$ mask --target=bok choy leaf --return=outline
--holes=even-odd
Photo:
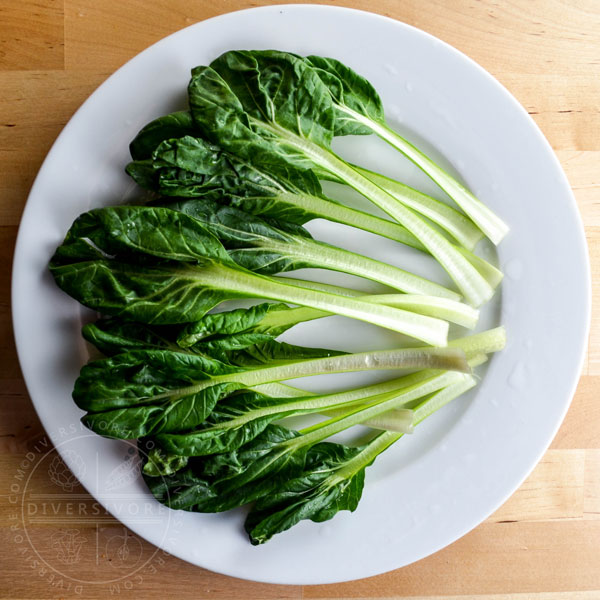
[[[407,293],[437,296],[458,300],[458,294],[426,279],[379,261],[314,240],[306,229],[296,226],[293,232],[283,230],[257,217],[235,208],[221,205],[205,198],[167,204],[168,208],[182,212],[200,221],[204,227],[219,239],[233,260],[239,265],[257,273],[272,274],[304,268],[319,268],[339,271],[373,280]]]
[[[84,366],[75,384],[73,398],[79,407],[90,412],[81,420],[92,430],[103,435],[122,438],[136,438],[159,432],[185,431],[196,427],[205,421],[218,401],[237,390],[290,379],[320,374],[379,369],[434,368],[469,371],[462,349],[420,348],[391,350],[308,359],[254,368],[250,370],[226,364],[208,357],[164,350],[133,351],[107,358],[93,361]]]
[[[340,135],[370,133],[374,133],[407,157],[424,172],[461,207],[473,221],[495,244],[499,243],[508,231],[507,225],[465,187],[417,148],[393,130],[386,124],[381,100],[373,87],[362,77],[338,60],[316,56],[310,56],[306,60],[316,71],[326,84],[335,106],[335,134]]]
[[[212,67],[195,67],[188,90],[192,115],[196,123],[208,138],[231,152],[262,165],[276,164],[284,160],[302,169],[319,168],[342,180],[372,201],[400,223],[419,240],[446,270],[471,305],[478,306],[493,296],[493,288],[450,242],[411,210],[333,153],[330,148],[335,118],[333,101],[327,89],[314,70],[300,59],[287,54],[274,51],[241,52],[232,50],[212,63]]]
[[[65,291],[85,305],[109,314],[149,323],[166,324],[196,321],[207,312],[225,300],[247,297],[256,297],[292,303],[362,320],[406,334],[431,344],[445,345],[448,326],[446,322],[428,316],[341,296],[295,287],[291,280],[278,280],[243,269],[234,263],[219,241],[196,220],[179,212],[159,207],[120,206],[94,210],[79,217],[54,255],[50,268],[57,284]]]
[[[283,532],[302,520],[309,519],[315,522],[321,522],[331,519],[341,510],[355,511],[362,495],[366,467],[373,463],[377,456],[402,437],[403,433],[383,432],[363,447],[351,448],[326,442],[319,445],[316,456],[306,461],[305,469],[279,484],[274,491],[259,496],[245,523],[245,528],[253,545],[266,543],[273,535]],[[417,404],[414,411],[416,424],[449,402],[473,387],[476,382],[472,377],[467,377],[425,398]]]

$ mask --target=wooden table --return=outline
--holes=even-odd
[[[0,274],[0,482],[0,593],[3,598],[100,597],[117,594],[134,598],[387,598],[489,600],[593,600],[600,598],[600,350],[600,305],[594,305],[591,334],[582,377],[569,414],[545,457],[522,487],[500,510],[468,535],[435,555],[400,570],[369,579],[339,585],[304,587],[257,584],[220,576],[159,553],[142,541],[136,547],[150,562],[144,572],[112,584],[80,584],[42,569],[20,535],[15,500],[23,492],[19,472],[31,477],[27,493],[42,494],[49,487],[48,470],[31,468],[43,453],[44,433],[27,395],[12,341],[9,292],[12,253],[20,217],[32,180],[56,136],[78,106],[111,73],[131,57],[165,35],[207,17],[268,2],[229,0],[193,2],[181,0],[0,0]],[[340,4],[378,12],[424,29],[462,50],[498,78],[530,112],[553,146],[573,187],[586,226],[596,297],[600,289],[600,3],[596,0],[427,0],[347,0]],[[36,549],[51,545],[66,565],[69,553],[93,542],[97,527],[44,522],[31,530],[31,542]],[[78,576],[115,581],[113,557],[110,550],[76,566]],[[104,520],[103,534],[127,541],[133,539],[114,518]],[[80,488],[71,489],[86,507],[94,504]],[[65,527],[79,536],[77,544],[63,537]]]

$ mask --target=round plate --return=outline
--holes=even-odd
[[[337,57],[371,80],[382,96],[390,124],[431,150],[512,227],[498,249],[498,260],[505,273],[501,300],[486,309],[484,324],[505,323],[510,340],[505,350],[493,358],[476,394],[457,400],[382,455],[369,470],[362,501],[355,514],[341,513],[325,524],[304,522],[260,547],[251,547],[243,531],[241,510],[213,516],[159,510],[140,479],[125,478],[117,495],[112,475],[122,462],[122,443],[87,434],[74,438],[63,456],[70,467],[76,454],[88,461],[100,454],[99,468],[79,473],[86,489],[136,533],[182,559],[217,572],[258,581],[291,584],[330,583],[375,575],[410,563],[435,552],[465,534],[497,509],[522,482],[548,447],[567,410],[580,372],[589,323],[589,266],[582,225],[566,179],[548,143],[522,107],[495,79],[463,54],[420,30],[374,14],[336,7],[296,5],[263,7],[224,15],[177,32],[141,53],[111,76],[79,109],[56,141],[36,179],[23,216],[14,260],[13,313],[18,352],[27,386],[42,423],[55,443],[61,442],[61,432],[79,422],[81,414],[70,399],[72,385],[88,354],[79,334],[83,310],[54,286],[46,264],[75,217],[91,207],[117,203],[137,193],[123,172],[129,141],[148,120],[185,105],[185,91],[191,67],[209,62],[226,50],[271,48]],[[425,177],[381,142],[370,137],[338,141],[337,150],[435,194],[440,194]],[[393,337],[362,324],[331,318],[318,327],[300,329],[291,339],[305,342],[320,333],[326,344],[353,349],[393,344]],[[334,242],[419,269],[426,269],[416,258],[389,241],[317,222],[311,230]],[[137,518],[142,504],[156,517],[152,520]]]

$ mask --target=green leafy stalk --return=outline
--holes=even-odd
[[[237,390],[290,379],[320,374],[378,369],[423,368],[427,367],[469,371],[461,349],[424,348],[420,349],[405,349],[333,356],[259,367],[249,370],[229,365],[207,357],[163,350],[132,351],[109,358],[93,361],[84,366],[74,388],[73,397],[79,407],[90,412],[82,418],[85,425],[99,434],[122,438],[136,438],[159,432],[172,432],[190,430],[204,422],[219,401]]]
[[[265,440],[261,439],[242,447],[238,459],[253,453],[255,449],[260,448],[260,460],[255,459],[242,470],[237,465],[235,469],[225,468],[219,475],[219,482],[223,487],[222,492],[227,492],[263,476],[268,472],[272,474],[284,467],[295,453],[304,454],[307,448],[368,419],[377,417],[392,409],[400,407],[427,394],[464,380],[474,380],[470,374],[448,372],[405,389],[380,396],[373,397],[371,403],[361,405],[343,416],[335,417],[299,431],[299,435],[271,444],[265,445]]]
[[[202,134],[191,120],[191,115],[187,113],[191,127],[180,132],[183,137],[171,139],[173,132],[168,115],[149,124],[138,134],[136,147],[156,142],[156,132],[164,125],[164,136],[161,144],[148,150],[149,154],[137,152],[136,156],[143,156],[143,160],[135,160],[127,166],[126,171],[139,185],[168,197],[207,198],[280,223],[287,222],[302,225],[316,218],[321,218],[359,228],[387,237],[421,250],[426,250],[419,241],[398,224],[343,205],[324,195],[317,177],[312,171],[301,170],[285,163],[268,169],[263,168],[223,150],[199,137],[184,134],[191,130],[193,135],[198,136]],[[148,137],[145,131],[150,128],[153,136]]]
[[[291,477],[305,467],[308,453],[327,437],[382,414],[443,387],[443,383],[448,385],[465,380],[473,380],[469,374],[447,373],[438,378],[407,388],[392,396],[376,397],[371,404],[367,404],[342,417],[333,418],[299,432],[270,424],[248,442],[233,451],[195,458],[188,468],[171,478],[167,478],[157,486],[149,482],[152,491],[170,507],[201,512],[218,512],[242,505],[272,490],[274,481],[280,476]],[[187,479],[196,487],[199,478],[203,482],[201,495],[197,491],[178,487]],[[170,488],[172,493],[166,499],[163,494]]]
[[[363,397],[350,393],[340,393],[324,395],[316,395],[292,400],[271,398],[255,393],[240,394],[220,402],[208,419],[198,428],[189,432],[177,434],[158,434],[155,439],[166,452],[184,456],[202,456],[234,451],[256,437],[271,423],[289,417],[304,414],[318,414],[330,409],[341,408],[345,412],[334,416],[346,416],[349,409],[355,405],[364,405],[396,397],[402,391],[402,386],[386,394],[370,395],[365,391]],[[412,411],[406,410],[404,416],[404,431],[410,431],[412,427]]]
[[[218,409],[204,425],[194,431],[180,434],[159,434],[156,440],[168,452],[188,456],[199,456],[217,453],[229,452],[238,448],[263,431],[266,426],[275,421],[292,416],[303,414],[313,414],[338,409],[344,409],[334,417],[345,418],[355,411],[354,406],[359,405],[361,411],[366,405],[377,404],[390,400],[395,400],[393,408],[399,408],[402,404],[399,398],[404,398],[406,402],[414,399],[415,390],[422,395],[449,385],[448,381],[455,381],[455,375],[450,372],[441,373],[432,369],[418,374],[344,392],[289,399],[273,399],[254,393],[249,393],[236,396],[224,403],[219,403]],[[408,422],[409,427],[412,423],[412,418]]]
[[[470,304],[478,306],[490,298],[494,291],[480,274],[448,240],[395,198],[373,183],[333,153],[330,148],[334,122],[334,107],[327,89],[312,69],[290,55],[273,51],[259,52],[228,52],[211,64],[215,68],[201,67],[194,69],[189,91],[192,116],[197,124],[209,138],[228,150],[260,164],[289,162],[303,169],[318,167],[333,174],[371,200],[410,231],[444,267]]]
[[[427,316],[381,305],[376,305],[356,299],[295,287],[291,281],[286,282],[248,271],[235,264],[219,241],[196,220],[179,212],[159,207],[121,206],[94,210],[80,216],[73,225],[62,245],[57,250],[49,267],[59,287],[85,305],[102,312],[148,323],[165,324],[196,321],[213,308],[225,300],[247,297],[263,298],[306,306],[379,325],[435,345],[445,345],[448,327],[446,322]]]
[[[180,211],[198,220],[209,231],[219,239],[235,262],[241,266],[257,273],[271,274],[304,268],[321,268],[343,272],[373,280],[407,293],[437,296],[457,300],[459,295],[433,282],[382,262],[314,240],[307,230],[298,225],[293,232],[286,231],[255,216],[230,206],[223,206],[207,198],[168,203],[168,208]]]
[[[82,331],[84,338],[107,356],[135,350],[169,350],[199,355],[217,359],[227,364],[239,366],[254,366],[262,364],[295,361],[303,359],[340,355],[345,352],[326,349],[305,347],[274,341],[276,337],[288,327],[273,327],[261,324],[269,314],[305,309],[293,309],[284,304],[264,303],[246,309],[238,309],[206,315],[193,324],[160,326],[144,324],[115,317],[104,318],[84,326]]]
[[[458,243],[468,250],[473,250],[476,245],[484,236],[483,232],[472,223],[467,217],[443,203],[402,183],[374,172],[355,165],[351,165],[358,171],[374,183],[396,198],[406,206],[425,216],[451,234]]]
[[[501,326],[486,331],[456,339],[451,341],[449,346],[463,351],[470,367],[474,368],[487,360],[487,355],[502,350],[506,344],[506,329]],[[280,385],[274,389],[267,386],[259,386],[252,388],[258,391],[284,397],[295,398],[305,396],[308,392],[293,387]],[[408,375],[403,378],[406,383],[416,383],[437,373],[429,370],[425,370]],[[384,393],[388,388],[380,387],[379,392]],[[387,382],[379,385],[387,386]]]
[[[260,496],[246,520],[245,528],[253,545],[265,543],[274,535],[290,528],[301,520],[308,519],[319,522],[330,519],[341,510],[355,511],[362,494],[365,470],[377,456],[402,437],[403,433],[383,432],[363,448],[346,449],[342,446],[330,444],[325,452],[321,447],[318,460],[307,460],[307,465],[302,472],[278,483],[276,489]],[[423,399],[415,409],[415,423],[419,422],[475,385],[473,377],[467,377]]]
[[[336,112],[336,121],[340,121],[346,129],[341,131],[336,125],[336,135],[343,135],[350,133],[374,133],[406,156],[425,173],[460,206],[473,221],[494,243],[498,244],[508,231],[507,225],[466,188],[417,148],[393,130],[386,124],[380,99],[373,87],[365,80],[345,65],[335,59],[312,56],[305,59],[312,66],[325,82],[333,100]]]
[[[417,389],[423,392],[448,385],[448,377],[455,377],[436,369],[424,369],[399,378],[352,390],[324,395],[313,394],[305,397],[291,396],[294,400],[268,398],[259,394],[248,394],[222,402],[201,428],[182,434],[159,434],[156,439],[160,452],[156,461],[149,460],[144,470],[149,476],[157,473],[168,474],[173,471],[171,461],[177,461],[173,456],[195,456],[230,451],[246,443],[264,431],[267,426],[274,421],[297,414],[317,412],[341,419],[350,416],[367,405],[372,405],[391,399],[396,399],[396,407],[363,420],[362,424],[375,428],[405,433],[412,428],[412,415],[399,408],[402,404],[398,399],[402,396],[409,403]],[[505,333],[502,327],[456,341],[456,345],[467,349],[469,367],[474,368],[487,360],[486,354],[501,350],[505,343]],[[422,410],[418,415],[419,420],[423,419]]]
[[[196,198],[206,197],[264,218],[273,219],[280,224],[291,222],[302,226],[316,217],[358,228],[393,240],[420,250],[427,250],[418,240],[399,224],[341,204],[323,194],[318,179],[312,171],[302,171],[288,164],[267,170],[226,152],[200,138],[186,135],[191,132],[200,133],[193,124],[190,113],[174,113],[153,121],[140,132],[132,144],[143,159],[128,164],[127,171],[141,186],[168,196]],[[382,187],[397,197],[404,198],[408,206],[420,205],[421,212],[443,227],[467,247],[472,247],[476,236],[471,223],[463,216],[446,205],[394,181],[379,177]],[[499,270],[459,245],[457,249],[494,288],[502,278]],[[181,122],[182,114],[187,115],[179,133],[173,130],[173,120]],[[156,142],[161,127],[163,131],[162,142],[159,146],[148,146]]]
[[[408,294],[368,294],[355,290],[338,286],[305,280],[293,279],[294,285],[314,290],[352,297],[359,297],[362,301],[394,307],[412,311],[421,314],[437,317],[468,328],[473,328],[477,323],[479,316],[479,311],[465,304],[446,298],[431,296]],[[307,309],[302,313],[298,314],[298,317],[294,317],[294,313],[290,314],[290,318],[298,318],[302,315],[315,318]]]

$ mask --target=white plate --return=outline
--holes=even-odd
[[[72,384],[87,355],[79,336],[82,310],[54,286],[45,267],[75,216],[91,207],[119,202],[136,191],[123,173],[129,141],[146,121],[183,105],[190,67],[207,63],[226,50],[272,48],[337,57],[370,79],[383,96],[390,123],[432,148],[511,226],[511,232],[499,247],[499,261],[506,275],[502,288],[501,318],[510,336],[506,350],[494,358],[475,396],[459,400],[379,458],[369,471],[361,505],[353,515],[344,512],[325,524],[305,522],[260,547],[252,547],[241,530],[242,514],[202,515],[157,510],[140,480],[125,482],[116,500],[110,474],[122,464],[122,444],[91,435],[72,440],[64,459],[69,465],[77,453],[86,460],[101,452],[100,472],[89,469],[79,477],[86,488],[138,534],[183,559],[214,571],[252,580],[292,584],[329,583],[375,575],[411,563],[446,546],[476,526],[505,501],[536,464],[554,436],[568,408],[580,372],[589,323],[589,267],[584,235],[578,212],[567,181],[548,143],[524,110],[500,84],[466,56],[422,31],[383,17],[343,8],[295,5],[258,8],[224,15],[181,30],[141,53],[111,76],[81,107],[58,138],[39,173],[24,212],[15,255],[13,283],[13,313],[18,352],[29,392],[42,422],[56,444],[67,426],[78,422],[81,414],[70,399]],[[363,138],[338,145],[342,151],[436,193],[424,177],[376,140]],[[291,338],[306,340],[318,329],[330,345],[358,348],[391,343],[392,337],[361,324],[332,319],[316,328],[302,330]],[[316,223],[312,229],[335,241],[405,264],[398,246],[357,232],[350,240],[343,229]],[[158,522],[150,524],[136,517],[134,508],[150,502]],[[484,315],[488,326],[500,320],[498,300]]]

